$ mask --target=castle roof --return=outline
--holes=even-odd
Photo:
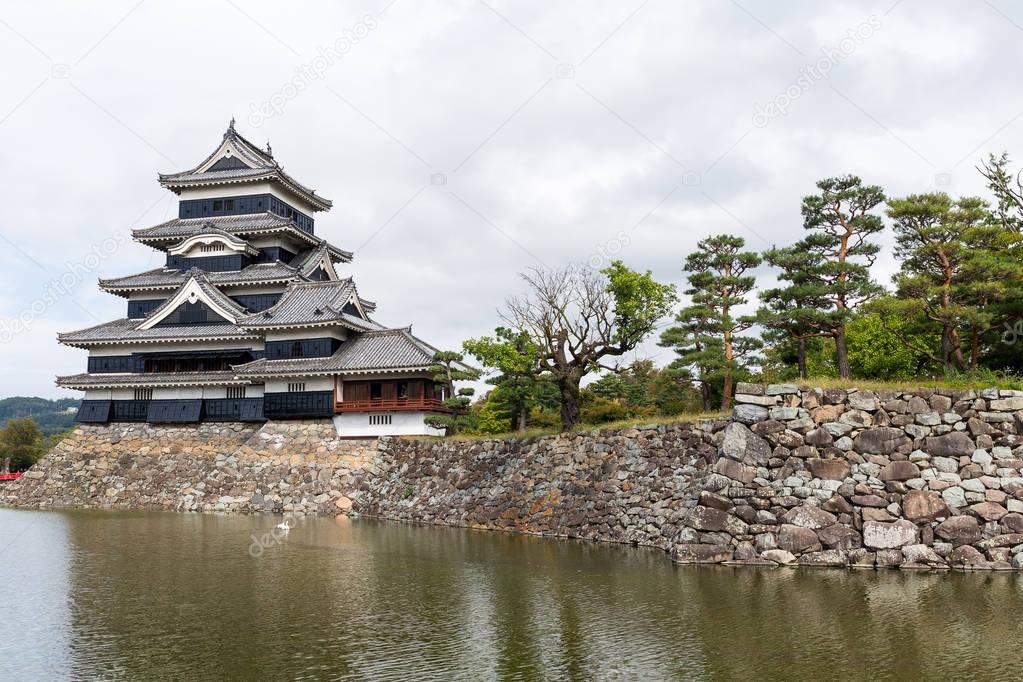
[[[249,379],[236,376],[233,371],[208,371],[203,372],[138,373],[130,374],[90,374],[86,373],[57,377],[56,385],[64,388],[80,390],[115,388],[135,388],[217,385],[246,385],[252,383]]]
[[[246,329],[268,329],[286,327],[298,327],[340,325],[356,331],[378,330],[382,327],[369,320],[352,278],[343,280],[319,282],[306,282],[294,281],[289,284],[276,304],[266,310],[245,316],[238,320],[239,326]]]
[[[276,182],[292,193],[305,200],[316,210],[329,210],[332,205],[331,201],[316,194],[315,190],[309,188],[293,179],[274,158],[268,144],[266,151],[260,149],[236,131],[233,118],[219,146],[194,168],[177,173],[159,174],[159,179],[162,186],[178,193],[184,188],[262,181]]]
[[[265,212],[261,213],[193,218],[176,218],[148,228],[135,229],[132,233],[135,240],[157,248],[163,248],[187,238],[209,232],[213,228],[238,237],[269,236],[283,234],[312,248],[325,247],[335,261],[350,262],[353,256],[352,252],[341,249],[310,233],[299,228],[290,219]]]
[[[330,357],[277,360],[261,359],[234,367],[237,377],[297,376],[322,374],[425,371],[434,364],[433,360],[438,350],[412,334],[411,327],[396,329],[382,329],[359,334],[343,342],[338,350]]]
[[[140,329],[138,325],[145,320],[133,319],[118,319],[81,330],[58,334],[58,341],[65,345],[77,347],[86,347],[98,345],[149,343],[164,341],[204,341],[237,340],[255,341],[260,339],[259,335],[252,334],[231,323],[217,324],[198,324],[150,327],[146,329]]]

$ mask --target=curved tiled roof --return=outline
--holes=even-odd
[[[133,236],[138,242],[155,244],[179,241],[197,235],[214,228],[235,236],[257,236],[275,234],[284,232],[311,247],[325,247],[336,261],[350,262],[353,256],[352,252],[341,249],[310,233],[300,229],[290,220],[268,212],[261,213],[193,218],[176,218],[148,228],[136,229],[132,231]]]
[[[161,185],[174,191],[184,187],[216,184],[246,182],[265,179],[278,181],[288,189],[320,210],[329,210],[333,204],[330,200],[317,195],[316,191],[303,185],[286,173],[281,165],[275,160],[270,152],[261,150],[235,130],[233,119],[217,148],[199,164],[193,168],[182,172],[158,175]],[[240,167],[202,171],[228,141],[237,152],[237,156],[231,157],[239,160],[246,167]]]
[[[200,324],[192,325],[160,326],[144,329],[136,328],[144,321],[137,319],[119,319],[88,328],[58,335],[58,341],[66,345],[82,347],[115,343],[145,343],[157,341],[208,340],[231,340],[235,339],[254,340],[260,338],[232,324]]]
[[[297,376],[320,373],[328,374],[378,372],[425,371],[432,365],[437,349],[413,335],[410,328],[368,331],[343,342],[340,348],[330,357],[278,360],[260,359],[234,368],[238,377]]]
[[[210,282],[217,286],[234,286],[251,284],[283,283],[301,277],[296,269],[282,262],[252,264],[239,271],[219,272],[209,272],[205,273]],[[99,279],[99,287],[112,293],[145,290],[162,290],[175,289],[188,279],[188,271],[177,269],[160,268],[119,278]]]
[[[211,283],[207,273],[196,268],[187,271],[185,280],[181,283],[177,290],[160,305],[147,315],[147,321],[159,317],[171,307],[181,305],[180,301],[175,303],[175,297],[194,280],[201,291],[213,302],[238,318],[246,313],[246,309],[221,291]]]
[[[346,313],[343,308],[357,295],[354,280],[349,279],[320,282],[306,282],[294,281],[290,283],[277,303],[266,310],[242,317],[237,323],[243,328],[260,329],[338,324],[357,331],[376,330],[380,327],[371,321]]]

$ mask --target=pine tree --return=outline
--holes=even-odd
[[[868,240],[884,229],[883,220],[873,212],[885,199],[883,191],[879,186],[866,185],[856,176],[849,175],[821,180],[816,184],[821,193],[804,197],[802,204],[804,228],[810,233],[792,248],[808,253],[812,266],[804,273],[808,281],[814,281],[835,311],[828,335],[834,338],[840,378],[850,378],[851,374],[845,337],[845,327],[856,307],[884,291],[871,279],[870,270],[877,258],[880,246]]]
[[[705,407],[709,394],[706,384],[712,377],[721,379],[721,409],[730,409],[736,376],[744,370],[748,357],[762,345],[758,339],[741,335],[757,322],[753,316],[736,316],[736,309],[748,302],[746,297],[755,288],[755,278],[745,273],[761,264],[761,257],[753,252],[743,251],[745,239],[730,235],[717,235],[701,240],[697,245],[698,250],[687,257],[684,269],[688,272],[689,289],[685,293],[691,297],[692,304],[680,312],[676,319],[678,325],[665,331],[661,338],[662,345],[673,347],[679,355],[680,365],[695,368],[704,387]]]
[[[764,337],[773,336],[777,344],[791,340],[796,344],[797,362],[800,378],[808,378],[807,359],[807,340],[827,335],[836,325],[835,313],[830,305],[825,287],[811,274],[820,271],[820,254],[793,247],[783,248],[773,248],[764,253],[764,260],[769,264],[782,270],[777,279],[786,284],[762,291],[759,296],[763,304],[757,313],[757,322],[768,330]]]
[[[985,246],[995,236],[991,231],[1001,229],[994,226],[987,204],[980,198],[964,198],[954,201],[945,193],[926,193],[889,201],[888,215],[893,221],[896,240],[895,256],[901,261],[901,271],[894,277],[898,296],[917,301],[924,316],[940,327],[940,347],[931,351],[930,357],[946,371],[963,371],[976,365],[976,352],[972,353],[969,361],[965,358],[961,332],[980,331],[990,327],[991,318],[985,304],[997,293],[983,282],[998,266]]]
[[[540,359],[540,348],[532,340],[528,333],[498,326],[493,337],[485,336],[478,339],[469,339],[463,343],[464,350],[478,359],[483,366],[497,371],[496,375],[486,380],[496,388],[488,397],[488,402],[501,417],[508,419],[512,430],[525,431],[527,424],[527,419],[531,409],[542,404],[549,404],[553,385],[549,378],[541,376]]]
[[[466,417],[475,389],[468,386],[455,390],[455,381],[476,381],[480,375],[479,371],[464,364],[464,355],[450,351],[438,351],[434,356],[434,364],[428,369],[433,375],[434,384],[442,389],[443,404],[449,410],[449,414],[429,415],[425,420],[428,425],[444,430],[448,436],[466,426]]]

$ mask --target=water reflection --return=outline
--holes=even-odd
[[[0,579],[19,588],[8,598],[0,624],[3,679],[447,679],[778,679],[836,677],[840,679],[1015,678],[1009,655],[1023,634],[1017,616],[1023,603],[1020,578],[1011,574],[942,574],[676,567],[654,550],[345,519],[301,519],[285,539],[251,556],[252,537],[268,532],[279,518],[100,512],[49,513],[0,510],[0,548],[28,523],[33,526],[0,556]]]

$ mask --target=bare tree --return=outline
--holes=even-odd
[[[580,383],[587,374],[600,368],[616,370],[601,363],[605,358],[622,356],[632,350],[652,332],[658,320],[669,312],[676,299],[674,286],[654,282],[649,271],[643,274],[630,270],[618,261],[598,273],[586,268],[532,269],[522,275],[528,289],[527,295],[509,299],[501,316],[513,328],[526,332],[540,349],[539,371],[550,375],[560,394],[562,426],[567,431],[579,422]]]

